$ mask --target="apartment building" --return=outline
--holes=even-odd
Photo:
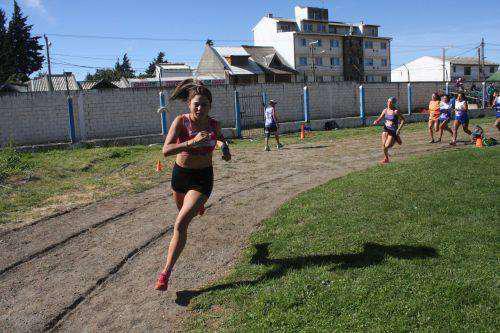
[[[485,61],[482,73],[480,69],[479,59],[476,57],[455,57],[445,58],[444,64],[441,56],[423,56],[393,70],[391,74],[393,82],[414,82],[431,81],[435,82],[450,81],[454,81],[459,78],[469,81],[481,81],[488,78],[498,70],[500,64],[489,61]]]
[[[263,17],[253,29],[254,39],[254,46],[273,46],[287,64],[299,72],[298,79],[305,82],[342,81],[377,82],[389,82],[391,77],[390,64],[390,47],[391,37],[379,37],[379,26],[362,22],[357,24],[352,24],[336,21],[330,21],[328,9],[323,8],[295,6],[295,19],[276,17],[271,13]]]

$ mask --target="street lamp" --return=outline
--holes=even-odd
[[[317,39],[316,41],[310,42],[309,45],[311,53],[312,61],[312,66],[313,78],[313,82],[316,82],[315,68],[315,64],[314,51],[315,47],[319,44],[319,41]]]

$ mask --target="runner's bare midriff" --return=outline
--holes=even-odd
[[[180,167],[192,169],[201,169],[212,166],[212,152],[202,155],[184,155],[178,154],[176,157],[176,162]]]

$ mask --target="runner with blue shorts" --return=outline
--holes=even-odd
[[[495,126],[499,131],[500,129],[500,97],[498,92],[496,90],[493,94],[492,105],[494,110],[496,110],[495,115],[496,117]]]
[[[449,128],[448,124],[451,118],[451,115],[452,105],[450,101],[450,96],[448,95],[444,95],[440,103],[440,107],[439,112],[440,110],[439,123],[440,135],[438,141],[439,143],[441,140],[443,135],[444,129],[452,134],[452,130]]]
[[[470,136],[472,134],[468,127],[469,120],[468,111],[468,104],[465,97],[464,93],[459,93],[456,100],[455,105],[455,115],[452,130],[453,131],[452,140],[450,143],[452,145],[456,145],[457,133],[459,127],[462,126],[464,132]]]

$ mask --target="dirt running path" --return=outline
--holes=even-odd
[[[179,319],[188,314],[185,306],[194,295],[189,291],[203,286],[227,274],[247,242],[249,235],[258,228],[260,222],[271,215],[282,204],[299,193],[337,177],[375,165],[381,158],[378,134],[361,138],[290,146],[280,151],[264,152],[260,150],[243,149],[234,151],[234,159],[232,163],[215,162],[216,178],[214,193],[205,216],[195,219],[190,227],[188,244],[174,272],[169,293],[160,293],[153,290],[156,276],[166,256],[166,247],[171,235],[173,221],[176,215],[176,208],[168,194],[168,183],[138,195],[117,198],[101,202],[0,235],[0,331],[46,331],[50,330],[73,331],[179,331]],[[453,149],[444,144],[428,145],[423,131],[404,135],[405,144],[393,150],[394,161],[417,154],[423,154],[442,149]]]

